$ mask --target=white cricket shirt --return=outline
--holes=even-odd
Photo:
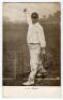
[[[34,23],[36,24],[29,24],[29,27],[27,37],[27,43],[40,43],[41,47],[46,47],[46,43],[44,34],[43,27],[38,23]]]

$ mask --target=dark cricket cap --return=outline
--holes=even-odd
[[[39,18],[38,13],[34,12],[31,14],[31,18],[35,18],[33,19]]]

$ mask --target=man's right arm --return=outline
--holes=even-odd
[[[29,11],[28,12],[26,8],[25,7],[24,11],[26,18],[28,24],[31,25],[32,23],[31,17]]]

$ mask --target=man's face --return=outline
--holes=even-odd
[[[38,22],[38,18],[32,18],[32,23],[34,24]]]

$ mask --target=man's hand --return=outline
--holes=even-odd
[[[45,48],[41,48],[41,53],[44,63],[47,59],[47,57]]]
[[[46,53],[46,52],[45,48],[41,48],[41,52],[44,56]]]

